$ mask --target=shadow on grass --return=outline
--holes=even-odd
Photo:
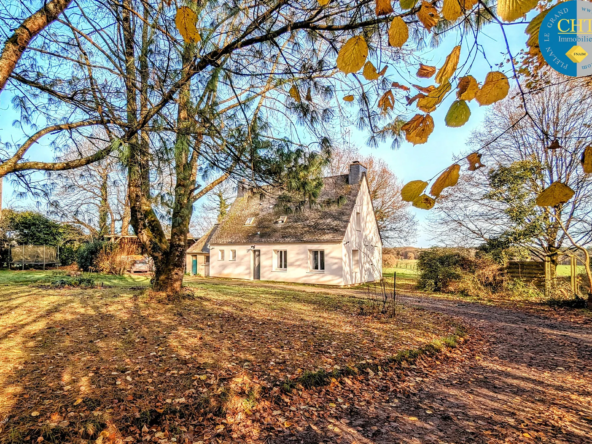
[[[416,312],[402,313],[396,324],[356,317],[356,300],[289,291],[234,287],[210,287],[206,284],[197,287],[195,298],[168,305],[153,303],[135,290],[115,288],[49,290],[31,286],[10,285],[0,290],[0,443],[22,443],[40,439],[53,443],[104,438],[159,439],[226,436],[230,433],[254,433],[255,416],[269,406],[269,397],[262,403],[262,398],[280,386],[286,377],[297,378],[305,372],[330,371],[337,365],[353,365],[362,360],[387,358],[404,344],[424,345],[452,328],[440,319],[431,320]]]

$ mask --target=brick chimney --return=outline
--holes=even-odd
[[[362,165],[359,161],[355,161],[350,164],[349,171],[348,184],[353,185],[357,184],[362,180],[362,175],[366,173],[367,171],[366,167]]]
[[[245,179],[241,179],[238,183],[237,196],[237,198],[241,198],[242,197],[248,192],[249,188],[249,187],[246,180]]]

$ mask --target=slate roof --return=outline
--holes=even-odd
[[[192,254],[199,253],[210,253],[209,245],[213,236],[216,232],[219,224],[216,224],[203,236],[196,241],[192,246],[187,249],[187,254],[194,253]]]
[[[211,244],[277,243],[322,242],[342,242],[347,229],[361,184],[348,185],[348,174],[324,178],[324,184],[316,205],[311,208],[307,205],[300,211],[288,214],[286,222],[282,224],[277,223],[279,217],[286,214],[278,203],[278,198],[285,190],[264,186],[265,193],[260,194],[248,192],[235,200],[227,214],[210,240]],[[255,217],[253,225],[244,225],[249,217]]]

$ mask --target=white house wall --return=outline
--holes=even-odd
[[[315,244],[301,243],[287,243],[285,244],[255,244],[255,249],[260,250],[261,280],[292,282],[331,285],[343,285],[343,260],[342,243],[319,243]],[[210,275],[214,277],[223,277],[245,279],[252,279],[253,273],[253,258],[251,245],[210,245]],[[309,271],[309,250],[324,250],[325,262],[325,272]],[[287,270],[274,270],[274,250],[287,250]],[[236,260],[230,260],[230,250],[236,250]],[[219,250],[224,250],[224,261],[219,260]]]
[[[343,274],[343,285],[349,285],[378,280],[382,277],[382,244],[366,180],[365,177],[362,182],[345,236],[342,248]],[[354,269],[353,264],[353,250],[359,250],[359,265],[358,269]],[[356,213],[360,211],[361,227],[356,227]]]

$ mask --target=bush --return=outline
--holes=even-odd
[[[532,282],[526,282],[520,279],[508,280],[504,288],[504,291],[509,299],[535,301],[542,301],[545,297],[544,291],[540,289]]]
[[[95,282],[93,278],[87,277],[71,277],[63,276],[65,277],[60,277],[51,281],[50,285],[55,288],[73,287],[90,288],[95,287]]]
[[[461,279],[463,270],[469,270],[471,261],[468,252],[459,249],[445,248],[432,248],[422,251],[419,255],[417,267],[420,273],[419,286],[422,290],[444,292],[449,291],[450,284]]]
[[[101,273],[117,275],[123,275],[133,264],[137,260],[144,258],[135,254],[137,248],[133,245],[127,244],[112,244],[105,245],[98,255],[95,262],[95,268]]]
[[[105,247],[109,248],[108,245],[111,245],[107,242],[101,241],[94,241],[94,242],[83,244],[81,245],[76,254],[76,261],[80,269],[86,272],[91,271],[96,271],[96,261],[99,255],[103,249]]]
[[[491,258],[484,254],[475,255],[471,250],[465,249],[441,248],[432,248],[420,252],[418,260],[418,270],[420,271],[419,288],[428,291],[459,293],[468,296],[475,296],[502,288],[503,282],[500,266]]]
[[[77,260],[77,252],[79,247],[75,247],[71,245],[66,245],[59,248],[59,261],[62,266],[66,266],[74,264]]]
[[[396,267],[397,263],[397,258],[394,254],[390,254],[386,253],[387,254],[383,254],[383,267],[390,268]]]

